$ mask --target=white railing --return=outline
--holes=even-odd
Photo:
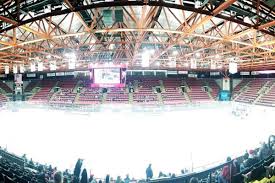
[[[238,102],[234,102],[210,101],[179,104],[164,105],[162,104],[153,104],[147,105],[142,103],[140,104],[95,104],[91,105],[67,104],[60,104],[43,102],[32,102],[26,101],[24,102],[8,102],[0,104],[0,110],[8,110],[17,111],[21,109],[34,109],[57,110],[62,110],[74,112],[82,112],[86,113],[95,112],[152,112],[156,113],[177,111],[194,110],[199,109],[197,108],[204,109],[211,109],[219,108],[219,109],[231,107],[232,112],[238,109],[246,109],[249,113],[255,111],[259,110],[266,111],[275,111],[275,107],[270,107],[251,104],[246,104]]]
[[[148,104],[144,103],[134,104],[111,104],[113,103],[108,104],[104,104],[82,105],[69,103],[67,104],[62,104],[42,102],[34,102],[27,101],[23,102],[10,102],[2,103],[2,109],[9,109],[14,110],[12,109],[29,108],[38,108],[50,110],[51,109],[67,110],[84,111],[90,112],[97,111],[106,111],[121,112],[126,111],[151,112],[174,111],[180,111],[199,107],[204,108],[214,108],[218,105],[219,107],[224,106],[229,106],[227,105],[232,103],[230,102],[208,101],[203,102],[199,102],[180,104],[163,105],[161,104]]]

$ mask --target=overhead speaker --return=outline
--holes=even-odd
[[[112,10],[103,10],[103,21],[106,26],[110,26],[113,25],[112,12]]]
[[[123,22],[123,10],[115,10],[115,22]]]

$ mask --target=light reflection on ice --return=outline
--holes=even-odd
[[[36,161],[54,165],[61,169],[69,168],[73,169],[75,162],[78,157],[85,159],[84,164],[96,177],[104,177],[108,172],[113,177],[120,175],[124,176],[128,173],[135,178],[141,178],[145,176],[145,169],[150,162],[153,166],[154,174],[158,175],[159,171],[179,174],[181,169],[186,168],[191,169],[192,159],[194,168],[211,163],[224,160],[228,155],[236,156],[248,149],[258,146],[260,141],[267,140],[268,136],[275,133],[274,112],[253,109],[245,119],[241,119],[232,115],[232,108],[229,106],[221,108],[219,106],[209,109],[197,107],[196,110],[191,109],[179,111],[161,112],[114,112],[110,110],[82,115],[75,113],[55,110],[31,109],[21,109],[17,112],[5,111],[0,112],[1,118],[0,123],[1,127],[0,140],[0,145],[8,148],[9,151],[21,155],[25,153]]]

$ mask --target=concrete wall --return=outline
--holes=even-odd
[[[243,80],[241,79],[233,79],[233,89]],[[223,79],[217,79],[215,80],[218,85],[220,88],[221,90],[223,87]]]
[[[221,90],[222,88],[222,79],[217,79],[215,80],[218,85],[220,88]]]
[[[243,80],[241,79],[233,79],[233,89]]]
[[[23,88],[25,91],[25,89],[31,81],[24,81],[23,84]]]

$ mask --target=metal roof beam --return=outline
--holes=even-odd
[[[34,30],[28,26],[27,25],[23,25],[19,27],[27,31],[39,36],[40,37],[46,39],[50,37],[47,35],[47,34],[39,32]],[[13,25],[18,25],[18,22],[17,22],[6,17],[0,16],[0,20],[4,21],[5,22],[9,23]]]
[[[102,2],[85,5],[78,6],[74,8],[74,12],[81,11],[89,9],[101,8],[105,7],[126,6],[141,6],[145,5],[154,6],[158,6],[172,8],[190,11],[206,15],[213,15],[212,12],[206,10],[198,9],[197,9],[193,7],[194,6],[177,4],[167,3],[163,1],[150,1],[146,3],[142,1],[113,1],[109,2]],[[4,29],[0,30],[0,33],[14,28],[18,26],[22,25],[38,20],[51,16],[54,16],[66,14],[67,14],[73,11],[70,9],[63,9],[65,10],[57,11],[53,11],[49,13],[47,13],[28,19],[21,22],[17,25],[13,25]],[[229,17],[221,14],[217,14],[216,17],[226,20],[230,21],[249,27],[253,27],[253,25],[244,22],[244,21],[237,19],[234,17]],[[264,30],[260,30],[263,32],[270,35],[274,36],[275,34],[275,33],[270,31]],[[229,2],[230,1],[226,1],[225,3]]]
[[[173,47],[175,43],[179,42],[182,38],[184,38],[190,34],[192,34],[196,29],[209,21],[215,16],[222,11],[227,8],[237,0],[229,0],[223,3],[219,6],[213,10],[213,12],[212,16],[208,16],[210,15],[205,16],[197,23],[192,25],[183,36],[181,36],[171,43],[171,45],[170,45],[153,57],[153,59],[151,59],[150,64],[151,64],[157,60],[158,58],[164,54]]]
[[[266,28],[270,27],[275,26],[275,20],[272,21],[267,23],[259,26],[258,29],[259,30],[264,30],[262,29]]]
[[[86,31],[89,31],[90,29],[88,25],[86,23],[81,16],[79,12],[75,12],[75,9],[69,1],[70,0],[64,0],[65,4],[68,5],[69,9],[73,12],[74,12],[74,13],[78,18],[81,23],[85,28]]]

